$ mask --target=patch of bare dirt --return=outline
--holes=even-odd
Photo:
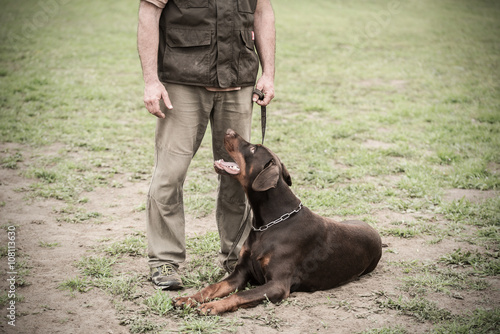
[[[59,223],[54,210],[60,209],[65,204],[57,200],[29,201],[25,199],[25,193],[17,191],[33,182],[20,176],[20,170],[0,169],[0,202],[6,202],[0,209],[0,226],[15,226],[15,238],[16,260],[26,262],[30,272],[25,279],[28,285],[16,288],[16,295],[23,298],[23,302],[17,302],[15,327],[7,324],[6,318],[7,312],[6,307],[2,307],[1,314],[0,332],[9,333],[88,333],[92,332],[105,333],[127,333],[124,327],[119,325],[110,299],[95,290],[72,298],[67,291],[63,291],[57,288],[64,280],[76,277],[79,273],[74,263],[87,253],[98,239],[112,235],[105,225],[73,224]],[[2,278],[0,285],[3,291],[7,291],[6,277],[7,267],[7,258],[1,257]],[[2,228],[0,238],[2,246],[7,244],[7,232]],[[41,247],[39,242],[58,243],[57,247]],[[123,230],[118,233],[123,235]]]
[[[487,167],[487,168],[491,173],[495,174],[499,174],[500,172],[500,163],[490,162]]]
[[[445,191],[443,198],[446,201],[453,201],[460,200],[463,198],[470,201],[475,203],[483,201],[487,199],[494,198],[500,196],[500,192],[496,191],[484,191],[472,189],[452,189]]]
[[[393,147],[393,145],[392,144],[379,141],[375,140],[369,140],[371,139],[367,140],[363,143],[363,147],[367,148],[368,149],[389,149]]]

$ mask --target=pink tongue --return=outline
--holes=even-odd
[[[222,159],[221,159],[214,162],[214,165],[220,169],[222,169],[226,171],[228,173],[234,175],[239,174],[240,170],[239,166],[236,163],[232,162],[226,162]]]

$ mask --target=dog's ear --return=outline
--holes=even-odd
[[[292,180],[290,175],[287,169],[283,163],[282,164],[282,175],[284,179],[288,186],[292,186]]]
[[[252,184],[252,189],[256,191],[265,191],[270,189],[276,187],[279,179],[279,167],[273,162],[270,164],[257,175]]]

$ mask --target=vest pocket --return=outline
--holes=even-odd
[[[254,49],[254,42],[252,38],[252,31],[241,31],[241,39],[245,47],[242,47],[240,53],[238,63],[238,85],[253,85],[255,81],[258,71],[259,66],[259,62],[258,57]]]
[[[210,0],[173,0],[175,4],[176,4],[178,8],[204,8],[208,7],[209,1]]]
[[[166,35],[166,39],[167,45],[173,48],[193,47],[202,46],[207,46],[211,44],[211,30],[198,30],[176,29],[169,29]]]
[[[208,82],[209,77],[210,55],[210,48],[212,37],[211,31],[202,31],[178,29],[169,29],[166,34],[166,47],[163,59],[163,66],[165,70],[165,74],[167,78],[181,78],[187,83],[195,84]]]
[[[238,0],[238,10],[239,12],[248,13],[254,13],[256,8],[257,2],[257,0]]]

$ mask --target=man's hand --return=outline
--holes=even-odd
[[[258,80],[256,85],[256,89],[260,90],[264,95],[264,99],[263,100],[259,100],[259,96],[257,94],[253,94],[253,101],[257,103],[258,105],[263,106],[267,106],[275,96],[274,87],[274,81],[271,77],[263,75]]]
[[[170,101],[167,91],[162,83],[158,81],[150,84],[145,84],[144,95],[144,103],[148,111],[152,114],[159,118],[165,118],[165,114],[161,111],[160,106],[160,101],[162,98],[168,110],[173,108],[173,107]]]

